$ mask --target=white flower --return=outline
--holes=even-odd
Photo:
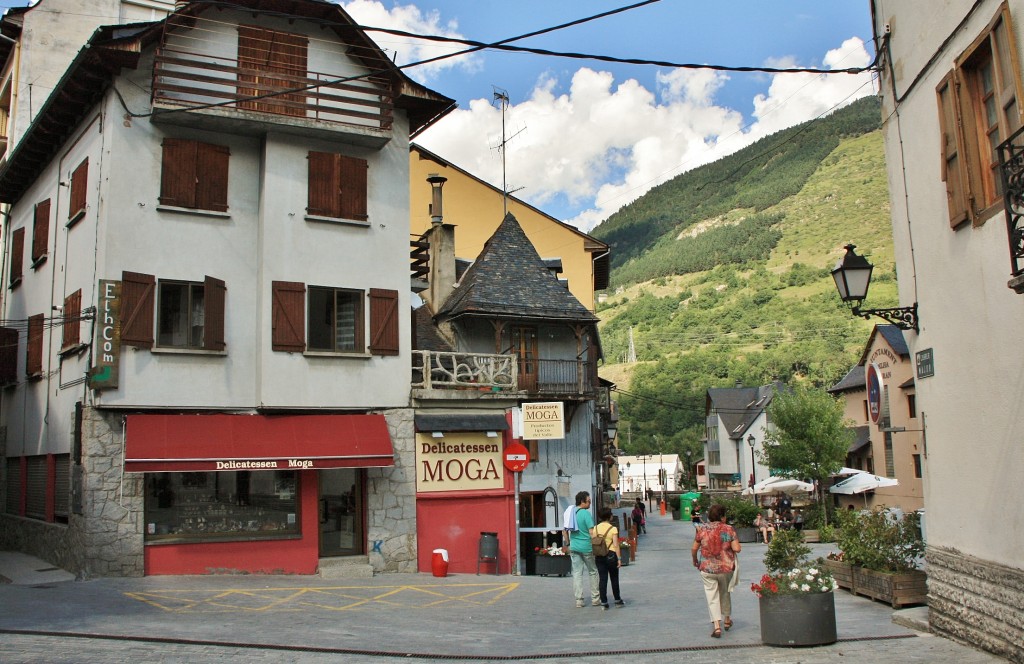
[[[820,571],[815,568],[812,568],[808,570],[810,574],[814,575],[818,575]]]
[[[810,574],[807,574],[805,577],[807,581],[814,581],[814,575]]]
[[[808,584],[805,584],[801,585],[800,590],[803,592],[808,592],[810,591],[810,587]]]
[[[790,588],[794,590],[797,590],[799,587],[797,583],[794,582],[790,584]]]

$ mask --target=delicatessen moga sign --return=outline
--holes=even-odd
[[[417,492],[426,492],[495,489],[504,488],[501,437],[488,437],[486,431],[475,432],[445,432],[442,438],[433,437],[430,433],[416,433],[416,446]]]

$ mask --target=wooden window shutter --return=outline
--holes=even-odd
[[[301,35],[277,31],[271,56],[273,61],[278,65],[277,70],[290,76],[305,80],[307,74],[307,61],[308,39]],[[306,92],[302,91],[279,96],[278,99],[296,104],[306,104]],[[302,117],[306,115],[306,108],[289,105],[282,106],[282,112],[288,115]],[[302,83],[294,80],[278,80],[278,86],[286,88],[301,88],[306,86]]]
[[[196,141],[172,138],[165,138],[163,141],[160,204],[179,207],[192,208],[196,207],[196,182],[197,178],[196,167],[196,155],[197,145]]]
[[[368,219],[367,208],[367,180],[368,164],[366,160],[344,156],[340,156],[340,168],[341,208],[339,216],[348,219],[354,219],[364,221]]]
[[[18,228],[13,231],[12,238],[10,276],[10,285],[13,286],[21,280],[23,275],[23,259],[25,239],[25,228]]]
[[[228,188],[228,174],[230,150],[225,146],[198,143],[196,153],[196,182],[195,207],[206,210],[224,212],[228,210],[227,192]]]
[[[238,65],[239,69],[237,94],[241,98],[251,97],[260,94],[256,86],[258,79],[256,72],[266,64],[269,54],[269,43],[263,36],[264,30],[251,26],[238,26]],[[258,101],[254,100],[238,101],[238,107],[242,109],[256,110],[258,106]]]
[[[370,303],[370,352],[375,355],[390,356],[399,355],[399,328],[398,305],[398,291],[382,289],[370,289],[369,293]]]
[[[301,352],[305,351],[305,284],[296,282],[273,281],[272,286],[272,349],[276,351]]]
[[[68,220],[74,220],[80,213],[84,212],[87,202],[88,159],[86,157],[72,173],[71,178],[69,210]]]
[[[1012,25],[1009,11],[1004,7],[992,30],[995,43],[993,50],[998,72],[998,91],[999,103],[1006,126],[1002,140],[1007,139],[1022,126],[1021,109],[1020,71],[1017,59],[1017,49],[1013,35]]]
[[[18,330],[14,328],[0,327],[0,385],[9,385],[17,382],[18,348],[18,343],[19,339]]]
[[[310,151],[308,155],[308,195],[307,214],[318,216],[336,217],[340,216],[340,201],[339,186],[340,172],[339,155],[335,154]]]
[[[63,320],[62,349],[77,346],[81,340],[80,336],[81,316],[81,288],[65,298],[63,310]]]
[[[26,363],[26,374],[29,376],[37,376],[42,374],[43,368],[43,348],[44,314],[40,314],[29,317],[28,322]]]
[[[942,181],[946,184],[949,225],[955,228],[967,220],[969,216],[966,167],[965,161],[962,156],[963,137],[960,128],[958,108],[959,104],[954,74],[951,72],[942,79],[937,89],[939,109],[942,175]]]
[[[130,272],[122,272],[122,309],[123,317],[121,335],[121,344],[149,349],[153,347],[154,333],[155,276]]]
[[[47,254],[48,234],[48,225],[51,206],[50,198],[36,205],[34,213],[33,239],[31,256],[33,264]]]
[[[206,275],[204,282],[204,328],[203,349],[221,351],[225,349],[225,300],[226,286],[224,281]]]

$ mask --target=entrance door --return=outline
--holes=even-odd
[[[537,345],[537,328],[528,326],[513,326],[512,331],[512,352],[518,355],[518,375],[519,389],[532,392],[536,391],[538,386]]]
[[[363,479],[361,469],[343,469],[324,469],[319,471],[319,490],[320,556],[325,557],[363,554],[365,540]]]

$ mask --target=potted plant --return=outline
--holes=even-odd
[[[835,583],[829,570],[821,565],[807,561],[810,550],[803,542],[800,533],[795,531],[779,531],[769,545],[764,562],[768,572],[750,588],[759,597],[759,605],[762,642],[767,645],[784,646],[810,646],[834,643],[837,639],[834,597]]]
[[[619,542],[620,550],[620,559],[622,563],[622,566],[627,566],[630,564],[631,560],[632,549],[629,540],[625,538],[620,538]]]
[[[736,531],[738,540],[742,543],[751,543],[757,541],[757,530],[752,526],[760,508],[754,503],[743,498],[717,498],[715,502],[726,507],[726,518],[728,523],[733,526]]]
[[[889,603],[895,608],[911,604],[921,604],[927,601],[927,573],[917,568],[917,563],[924,551],[916,513],[899,515],[882,506],[867,513],[850,513],[842,517],[842,530],[838,540],[843,561],[851,565],[852,573],[851,592]]]
[[[535,571],[536,575],[545,576],[565,576],[571,573],[571,560],[557,544],[553,544],[546,548],[542,547],[535,548]]]

